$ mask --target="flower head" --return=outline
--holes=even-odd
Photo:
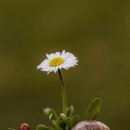
[[[19,130],[30,130],[30,128],[28,124],[24,123],[20,125]]]
[[[37,68],[43,71],[48,73],[52,72],[56,72],[55,73],[59,70],[57,69],[62,69],[62,68],[64,69],[68,69],[75,66],[75,64],[76,66],[78,62],[77,57],[76,58],[73,54],[69,52],[65,52],[65,50],[61,51],[63,52],[59,52],[48,54],[46,54],[47,57],[48,58],[43,61],[42,62],[41,64],[37,66]]]

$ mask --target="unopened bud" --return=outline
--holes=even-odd
[[[30,130],[30,128],[28,124],[24,123],[20,125],[19,130]]]

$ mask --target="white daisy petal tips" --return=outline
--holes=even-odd
[[[61,53],[59,52],[48,54],[46,54],[47,59],[44,60],[44,62],[43,60],[41,64],[37,66],[37,68],[43,71],[48,73],[49,74],[51,72],[55,72],[55,74],[58,70],[59,69],[63,69],[61,68],[66,69],[67,69],[67,70],[72,67],[73,67],[78,64],[77,56],[76,58],[72,53],[68,52],[64,52],[66,51],[64,49]]]

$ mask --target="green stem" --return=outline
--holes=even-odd
[[[66,89],[63,77],[61,72],[59,68],[58,71],[59,76],[62,86],[61,85],[62,89],[62,93],[63,103],[63,112],[67,117],[67,111],[66,113],[67,106],[67,102]]]

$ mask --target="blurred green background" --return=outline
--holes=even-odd
[[[101,97],[103,100],[102,109],[97,119],[109,125],[111,129],[115,130],[124,129],[130,129],[130,59],[130,1],[124,0],[75,0],[65,1],[59,0],[55,1],[51,0],[2,0],[0,3],[0,103],[1,101],[0,110],[0,130],[7,130],[8,127],[17,128],[20,123],[26,122],[30,124],[32,130],[34,130],[36,125],[40,123],[49,124],[46,118],[43,114],[42,109],[48,106],[52,107],[60,113],[62,109],[60,83],[57,74],[47,74],[37,70],[36,66],[45,58],[45,54],[65,50],[73,53],[79,58],[79,65],[75,68],[63,72],[66,82],[68,99],[68,103],[74,105],[77,113],[81,115],[81,119],[83,119],[86,108],[91,99],[95,97]]]

